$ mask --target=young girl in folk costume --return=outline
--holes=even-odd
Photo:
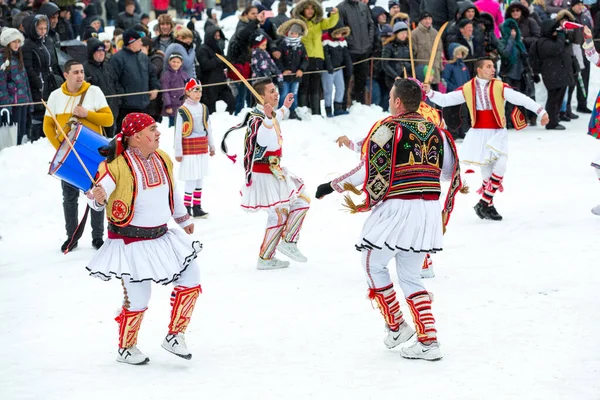
[[[162,95],[163,103],[161,116],[169,116],[169,128],[175,125],[175,115],[177,110],[183,103],[184,90],[179,88],[183,88],[191,77],[182,69],[183,61],[183,56],[178,53],[172,53],[169,57],[166,70],[162,74],[160,78],[161,88],[164,89],[170,89],[163,92]]]
[[[200,81],[191,78],[185,86],[185,100],[182,106],[178,108],[175,126],[175,158],[181,165],[179,171],[179,179],[185,181],[184,190],[185,188],[184,204],[190,215],[199,218],[204,218],[208,216],[201,206],[203,179],[208,173],[208,155],[214,156],[215,150],[214,141],[210,124],[208,111],[206,106],[200,102],[202,95],[202,87]]]
[[[17,29],[9,28],[5,28],[0,36],[0,42],[2,49],[0,52],[0,104],[23,104],[31,102],[32,98],[27,74],[23,62],[21,47],[24,41],[24,37]],[[17,136],[17,144],[21,144],[23,138],[26,134],[27,130],[27,118],[29,106],[11,106],[11,122],[18,125]]]

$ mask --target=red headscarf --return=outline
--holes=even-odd
[[[123,120],[121,130],[115,137],[116,145],[116,149],[115,158],[123,153],[124,149],[123,142],[124,138],[129,137],[156,123],[156,122],[150,115],[143,113],[129,113]]]

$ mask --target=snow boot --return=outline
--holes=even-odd
[[[415,330],[411,327],[404,321],[399,327],[400,328],[396,331],[391,330],[386,324],[387,335],[384,339],[384,344],[390,349],[395,347],[410,340],[415,334]]]
[[[492,206],[487,207],[487,215],[489,219],[496,221],[500,221],[504,218],[496,211],[495,206],[491,205]]]
[[[295,261],[303,263],[307,262],[307,259],[299,250],[296,243],[289,243],[282,240],[277,246],[277,250],[291,259]]]
[[[192,355],[189,351],[185,342],[184,334],[180,333],[178,334],[168,334],[163,341],[162,346],[163,348],[171,353],[176,355],[187,360],[191,360]]]
[[[343,109],[343,103],[335,102],[334,103],[334,116],[346,115],[350,113],[347,110]]]
[[[301,120],[301,119],[296,112],[295,109],[294,110],[290,110],[289,120],[290,119]]]
[[[150,361],[148,357],[144,354],[134,345],[128,348],[119,348],[118,352],[117,361],[120,362],[129,364],[134,365],[141,365],[146,364]]]
[[[290,263],[287,261],[282,261],[274,257],[270,259],[265,259],[259,258],[257,265],[257,269],[260,270],[268,270],[285,268],[289,267]]]
[[[421,359],[429,361],[433,361],[440,360],[443,356],[438,342],[436,341],[426,344],[416,341],[409,345],[401,348],[400,351],[400,355],[405,358],[410,359]]]
[[[327,107],[326,105],[325,109],[327,118],[328,117],[334,117],[334,115],[332,111],[332,107]]]
[[[189,215],[193,217],[193,210],[191,206],[187,206],[185,207]]]
[[[487,214],[487,204],[485,201],[481,200],[474,206],[474,209],[477,215],[480,219],[488,219]]]
[[[94,248],[94,249],[98,250],[103,246],[104,242],[102,238],[94,238],[92,241],[92,245]]]
[[[199,205],[194,205],[192,210],[194,218],[207,218],[209,214],[209,213],[206,212],[201,209],[203,208]]]

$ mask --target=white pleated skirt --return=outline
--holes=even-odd
[[[208,175],[208,164],[209,154],[196,154],[194,155],[187,155],[183,156],[182,162],[180,164],[178,179],[183,181],[203,179],[204,177]]]
[[[296,199],[304,187],[303,181],[283,168],[285,179],[283,180],[277,179],[273,174],[257,173],[252,173],[252,182],[250,186],[244,186],[241,191],[242,198],[241,207],[247,211],[254,212],[288,205]]]
[[[122,239],[108,239],[95,255],[86,268],[92,276],[109,281],[112,277],[128,279],[132,282],[152,281],[166,285],[178,279],[182,273],[193,263],[202,248],[202,244],[197,241],[191,241],[184,232],[178,229],[173,230],[169,229],[164,235],[156,239],[137,241],[126,245]]]
[[[459,154],[460,162],[475,165],[486,165],[496,160],[502,155],[508,156],[508,131],[505,129],[481,129],[471,128],[467,133],[465,138],[459,150]]]
[[[441,205],[439,201],[390,199],[377,206],[366,220],[356,246],[359,251],[370,249],[383,249],[433,253],[443,250],[443,234],[441,212]]]

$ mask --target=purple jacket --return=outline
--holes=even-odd
[[[183,100],[180,99],[184,94],[184,88],[187,82],[190,78],[186,72],[181,68],[175,72],[168,64],[167,67],[163,72],[160,79],[161,89],[179,89],[162,92],[163,106],[161,116],[176,116],[176,110],[183,104]],[[172,114],[166,114],[166,108],[172,108]]]

